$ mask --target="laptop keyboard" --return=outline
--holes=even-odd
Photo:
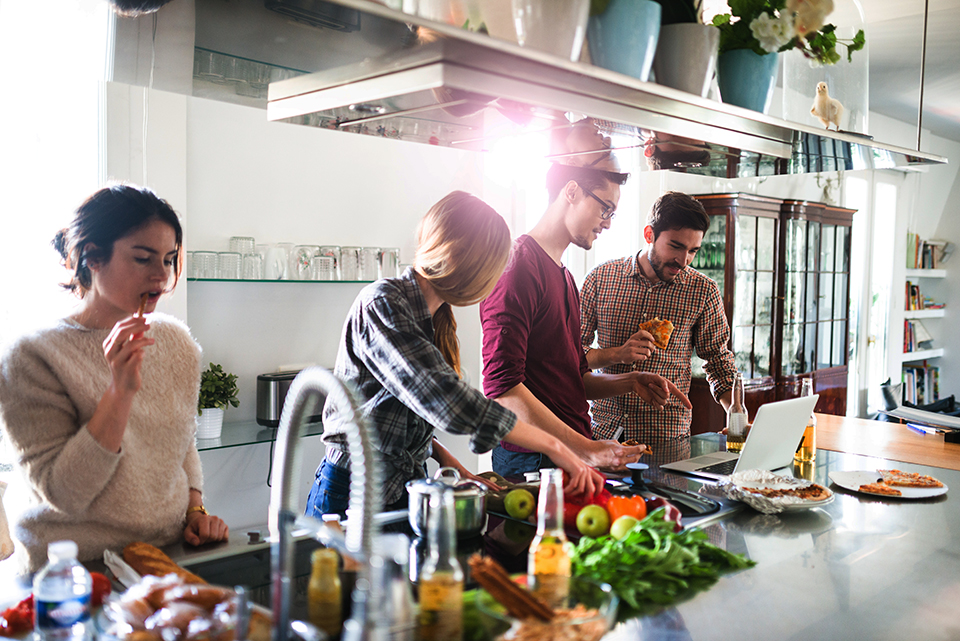
[[[697,469],[697,471],[705,472],[723,475],[731,474],[734,470],[739,459],[732,459]]]

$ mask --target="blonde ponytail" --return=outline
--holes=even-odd
[[[451,305],[444,302],[433,316],[434,332],[434,343],[441,353],[446,361],[456,372],[458,376],[462,376],[459,346],[459,341],[456,331],[456,321]]]

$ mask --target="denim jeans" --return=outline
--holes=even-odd
[[[509,451],[498,445],[491,452],[493,470],[498,474],[505,477],[517,477],[522,478],[526,472],[532,472],[544,468],[552,468],[557,466],[549,458],[542,454],[535,452],[526,453]]]
[[[325,458],[316,471],[315,480],[310,490],[306,505],[305,514],[319,519],[324,514],[339,514],[345,516],[349,501],[350,470],[334,465]],[[399,500],[383,507],[383,511],[389,511],[407,509],[408,503],[408,496],[405,491]],[[393,531],[390,526],[384,526],[383,531]]]
[[[335,513],[344,516],[348,507],[350,474],[348,470],[332,464],[325,458],[316,471],[315,479],[308,496],[305,514],[319,518],[324,514],[331,514]]]

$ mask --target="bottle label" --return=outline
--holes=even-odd
[[[82,596],[61,601],[48,601],[36,600],[36,607],[37,625],[39,629],[58,629],[69,628],[76,624],[88,621],[90,617],[90,593]]]

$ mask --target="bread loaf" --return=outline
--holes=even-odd
[[[132,542],[123,549],[123,560],[142,576],[150,575],[163,576],[173,573],[182,578],[185,583],[206,584],[205,580],[196,575],[189,572],[178,565],[167,555],[158,548],[145,542]]]

